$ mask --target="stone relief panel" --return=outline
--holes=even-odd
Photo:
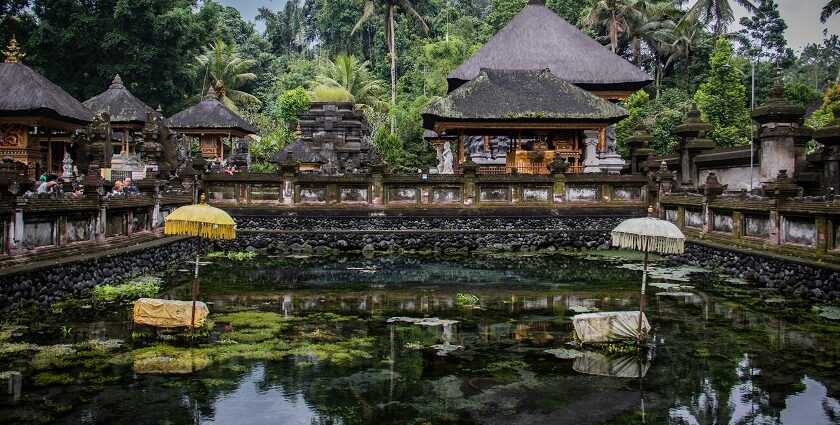
[[[462,199],[461,189],[457,187],[436,187],[432,189],[432,203],[460,203]]]
[[[418,188],[410,187],[392,187],[388,189],[388,199],[390,203],[415,203],[419,202],[419,198],[420,192]]]
[[[250,193],[251,195],[251,203],[267,203],[276,202],[280,200],[282,196],[282,190],[280,184],[252,184]]]
[[[665,217],[666,221],[677,224],[678,219],[678,210],[676,209],[666,209],[665,212]]]
[[[208,185],[207,190],[207,199],[216,202],[236,202],[236,185]]]
[[[598,190],[596,187],[576,186],[568,186],[566,190],[566,196],[569,201],[593,201],[597,199],[598,194]]]
[[[744,215],[744,235],[748,237],[765,238],[769,237],[772,229],[769,215]]]
[[[511,198],[510,193],[510,187],[481,187],[479,191],[479,202],[509,202]]]
[[[68,243],[92,240],[92,217],[71,217],[73,216],[67,218],[66,227],[66,239]]]
[[[356,188],[350,187],[352,188],[340,188],[339,193],[339,198],[341,203],[369,203],[369,192],[367,187],[362,187]]]
[[[148,230],[148,225],[150,214],[146,211],[134,211],[132,215],[132,233],[140,232]]]
[[[615,187],[613,190],[612,199],[618,201],[637,201],[641,199],[641,188],[637,187],[635,188],[619,187]]]
[[[299,202],[304,203],[326,203],[327,199],[327,194],[326,187],[301,187],[299,193]]]
[[[124,235],[126,231],[126,214],[123,212],[112,211],[108,211],[106,215],[106,236],[111,236]]]
[[[685,209],[685,226],[689,227],[702,228],[704,224],[703,214],[701,210],[693,210]]]
[[[816,246],[817,233],[816,228],[816,224],[813,218],[793,217],[783,217],[782,222],[782,229],[783,243],[807,246],[812,247]]]
[[[26,248],[34,248],[44,246],[54,245],[55,241],[54,235],[55,229],[55,220],[34,220],[32,221],[25,221],[23,228],[23,246]]]
[[[713,216],[713,230],[719,232],[731,233],[733,229],[733,222],[731,214],[723,213],[720,214],[716,213]]]
[[[522,202],[538,202],[540,203],[549,201],[549,195],[550,191],[548,187],[535,187],[531,188],[525,187],[522,193]]]

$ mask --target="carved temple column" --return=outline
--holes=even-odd
[[[674,132],[680,139],[679,145],[680,157],[680,186],[685,189],[696,189],[699,185],[699,175],[694,158],[703,151],[714,149],[716,146],[714,142],[706,137],[707,133],[713,130],[714,126],[700,121],[700,112],[697,108],[696,104],[692,103],[692,107],[683,123],[675,128]]]
[[[815,131],[813,135],[816,140],[824,145],[821,155],[821,159],[823,170],[822,183],[822,192],[827,195],[832,194],[836,194],[840,189],[840,105],[834,108],[834,113],[835,119],[822,129]]]
[[[584,160],[584,173],[601,173],[600,161],[597,153],[597,149],[600,142],[600,132],[596,130],[584,130],[584,135],[585,137],[583,141],[585,147]]]
[[[768,183],[776,180],[781,171],[787,170],[789,176],[794,176],[798,173],[795,146],[800,127],[799,123],[804,115],[804,108],[788,103],[785,98],[784,85],[779,77],[770,91],[770,98],[767,103],[756,109],[751,113],[752,119],[759,123],[760,127],[758,136],[761,144],[759,178],[761,183]]]

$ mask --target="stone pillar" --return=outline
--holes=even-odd
[[[742,228],[743,224],[743,213],[739,211],[732,212],[732,225],[733,238],[740,240],[743,236],[743,232]]]
[[[553,203],[560,204],[565,202],[565,184],[566,180],[565,173],[567,170],[569,165],[565,159],[555,156],[551,162],[548,165],[549,170],[554,180],[553,191]]]
[[[680,184],[683,189],[697,189],[700,184],[697,167],[693,159],[702,151],[714,149],[716,146],[714,142],[706,137],[707,133],[713,130],[714,127],[710,124],[701,122],[701,116],[700,112],[697,108],[696,104],[692,103],[692,107],[683,123],[675,128],[674,132],[680,139],[679,147],[680,155]]]
[[[15,206],[15,211],[13,223],[13,231],[9,233],[11,237],[10,252],[13,254],[21,253],[23,251],[24,227],[24,218],[23,211],[26,201],[24,198],[18,198],[18,201]]]
[[[770,98],[767,103],[756,109],[751,113],[752,119],[759,123],[760,127],[758,135],[761,147],[760,155],[759,178],[760,183],[768,183],[774,181],[782,170],[786,170],[790,176],[798,175],[795,146],[800,127],[799,123],[805,112],[803,108],[789,103],[785,100],[784,85],[779,77],[770,92]]]
[[[656,152],[649,147],[654,138],[649,133],[646,127],[640,124],[635,130],[633,135],[629,137],[625,141],[630,151],[631,171],[634,175],[642,172],[642,162],[650,155],[654,154]]]
[[[464,182],[463,202],[467,207],[474,204],[476,196],[476,188],[475,183],[478,166],[472,159],[471,157],[467,156],[466,160],[460,165],[461,170],[463,170]]]
[[[150,230],[154,230],[157,226],[160,219],[162,202],[162,195],[161,190],[157,189],[154,194],[154,204],[152,214],[152,219],[150,227]]]
[[[107,209],[107,202],[104,198],[100,203],[99,213],[96,220],[95,237],[95,242],[103,242],[106,238]]]
[[[823,184],[822,191],[823,195],[836,194],[840,192],[840,105],[834,109],[835,119],[822,129],[814,131],[813,135],[816,140],[824,145],[821,155],[821,159],[823,170]]]
[[[597,153],[597,148],[600,140],[598,131],[590,130],[585,130],[584,133],[585,137],[583,142],[585,146],[584,167],[584,173],[600,173],[601,171],[599,159]]]

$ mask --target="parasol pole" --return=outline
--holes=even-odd
[[[646,284],[648,272],[649,249],[649,238],[645,238],[644,253],[644,258],[643,275],[640,298],[640,312],[638,320],[637,339],[637,344],[641,346],[642,334],[642,322],[644,313],[645,299]]]
[[[199,259],[200,247],[200,239],[196,237],[195,242],[195,261],[194,276],[191,289],[192,295],[192,312],[191,316],[190,337],[191,339],[194,335],[194,330],[196,309],[198,286]]]

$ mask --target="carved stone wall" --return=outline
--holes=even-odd
[[[311,104],[311,109],[299,116],[299,122],[301,133],[301,139],[316,152],[321,154],[331,162],[323,169],[340,173],[351,173],[353,168],[360,169],[368,158],[371,148],[369,141],[370,135],[370,129],[362,111],[355,110],[352,103],[322,103],[316,102]]]

